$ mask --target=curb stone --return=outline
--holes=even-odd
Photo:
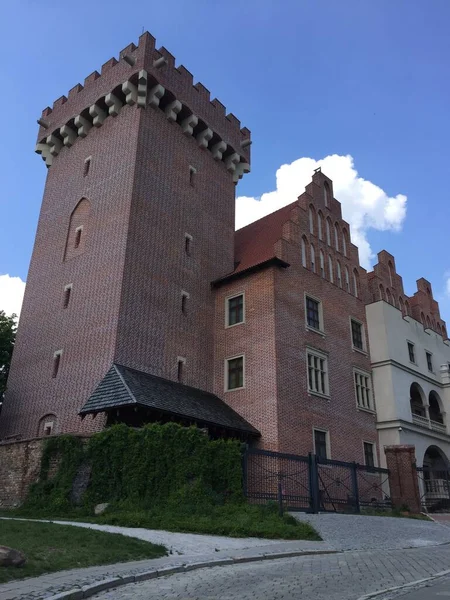
[[[224,566],[241,563],[256,562],[266,560],[315,555],[334,554],[342,553],[341,551],[333,550],[327,551],[294,551],[245,557],[227,558],[188,564],[183,564],[179,566],[147,571],[140,574],[107,579],[76,589],[72,589],[46,598],[46,600],[80,600],[83,598],[88,598],[100,592],[116,588],[129,583],[135,583],[178,573],[191,571],[209,567]]]
[[[450,570],[446,570],[438,573],[430,577],[421,579],[419,580],[398,586],[396,586],[361,596],[358,600],[370,600],[375,599],[389,593],[391,593],[402,590],[406,590],[415,586],[420,586],[420,585],[450,574]]]

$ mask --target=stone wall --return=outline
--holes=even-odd
[[[25,499],[29,486],[38,479],[39,472],[44,440],[43,438],[36,438],[26,440],[6,442],[0,443],[0,508],[13,508],[19,506]]]

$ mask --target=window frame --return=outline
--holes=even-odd
[[[364,465],[369,468],[378,468],[377,451],[377,446],[376,442],[366,441],[368,440],[362,440],[362,444],[364,461]],[[372,465],[368,465],[366,461],[366,457],[365,446],[367,444],[372,446],[373,456],[373,460],[374,464]]]
[[[304,296],[305,323],[306,329],[319,334],[323,336],[325,335],[324,322],[322,301],[316,297],[312,295],[305,291]],[[308,323],[308,313],[307,300],[309,299],[317,303],[318,303],[319,325],[319,329],[316,328]]]
[[[244,353],[240,353],[242,354],[235,355],[224,359],[224,392],[231,392],[240,390],[245,389],[246,379],[245,372],[246,362]],[[229,388],[229,362],[238,358],[242,358],[242,386],[238,387]]]
[[[427,350],[425,350],[426,361],[427,367],[429,373],[434,373],[433,357],[433,353]],[[431,365],[431,370],[430,368]]]
[[[314,453],[317,457],[316,446],[315,432],[323,433],[325,434],[326,456],[326,460],[331,460],[331,452],[330,435],[329,430],[313,426],[312,430],[313,436],[312,434],[313,440],[313,447]]]
[[[328,360],[329,358],[328,353],[317,349],[310,346],[307,346],[305,350],[306,354],[306,367],[307,389],[309,395],[319,396],[323,398],[330,399],[329,369],[329,364]],[[309,357],[310,355],[321,360],[324,360],[324,364],[325,368],[324,372],[325,376],[324,380],[325,386],[325,393],[318,390],[315,390],[310,387],[309,368]]]
[[[407,345],[409,361],[412,364],[417,365],[416,355],[415,348],[415,344],[409,340],[407,340]],[[410,347],[411,346],[412,348],[412,352],[414,360],[411,360]]]
[[[246,308],[245,290],[225,297],[225,328],[228,329],[240,325],[245,324]],[[232,324],[229,323],[229,302],[235,298],[238,298],[239,296],[243,296],[242,309],[242,317],[243,317],[242,321],[237,322]]]
[[[373,414],[377,413],[376,412],[374,394],[373,387],[373,383],[371,373],[368,372],[354,366],[353,371],[353,382],[355,393],[355,397],[356,405],[357,409],[363,411]],[[370,387],[364,389],[369,389],[370,394],[369,407],[366,407],[358,403],[358,399],[356,379],[356,374],[367,378],[369,382]]]
[[[350,315],[349,319],[352,350],[367,355],[367,347],[365,327],[364,323]],[[362,349],[354,345],[352,321],[361,326]]]

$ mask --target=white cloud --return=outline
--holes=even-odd
[[[0,310],[2,310],[8,315],[15,314],[19,315],[21,310],[25,286],[25,282],[19,277],[13,277],[7,274],[0,275]]]
[[[445,283],[445,294],[449,299],[450,297],[450,273],[448,272],[446,272],[445,277],[446,278]]]
[[[407,197],[401,194],[390,198],[379,186],[358,176],[353,159],[350,155],[345,156],[331,155],[317,161],[306,157],[298,159],[291,163],[282,165],[276,172],[276,190],[264,193],[258,198],[240,196],[236,202],[236,228],[238,229],[296,200],[304,191],[306,185],[310,183],[314,169],[320,166],[325,174],[333,180],[334,196],[341,202],[343,218],[350,223],[352,242],[358,245],[361,265],[369,269],[374,254],[367,239],[367,230],[372,229],[383,231],[399,231],[405,218]]]

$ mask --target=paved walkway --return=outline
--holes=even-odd
[[[445,522],[449,527],[444,526],[439,522],[402,518],[350,515],[330,513],[322,514],[313,514],[291,513],[301,521],[307,521],[316,529],[324,540],[337,550],[354,550],[383,548],[387,549],[408,548],[450,543],[450,521]]]
[[[443,577],[433,581],[415,587],[415,589],[408,588],[401,591],[385,594],[373,599],[374,600],[442,600],[450,597],[450,577]]]
[[[125,586],[93,596],[97,600],[186,600],[190,599],[253,600],[358,600],[365,595],[428,577],[448,569],[450,564],[450,546],[388,551],[378,550],[348,552],[325,556],[309,556],[204,569]],[[431,600],[432,596],[426,596],[411,597],[411,600]],[[383,595],[385,600],[390,596]]]

